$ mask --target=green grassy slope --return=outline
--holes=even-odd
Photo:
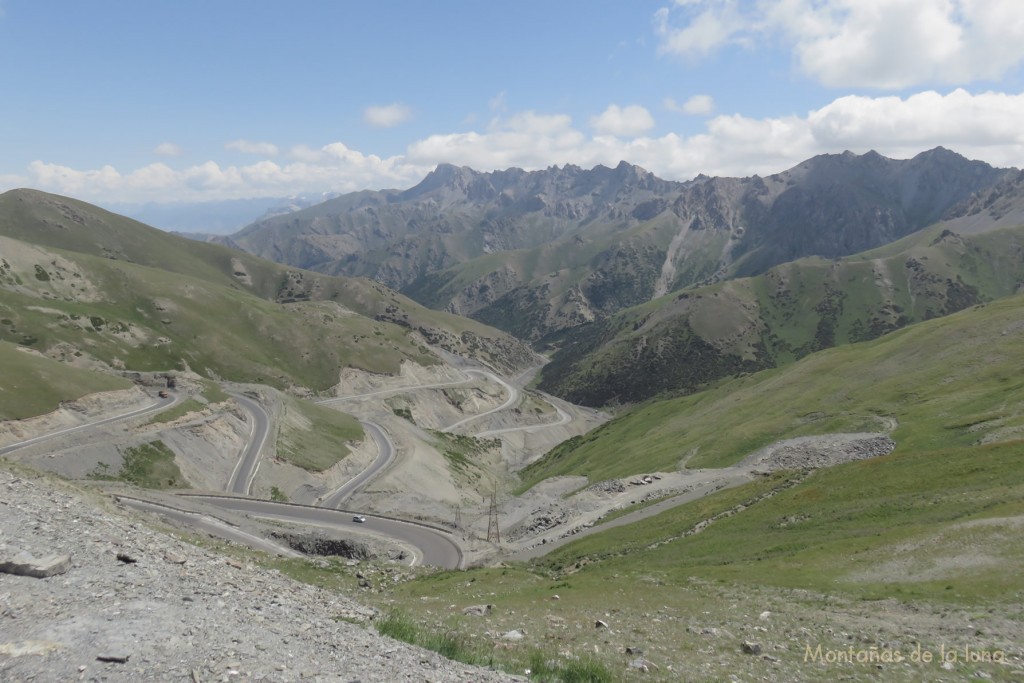
[[[837,588],[869,599],[892,595],[985,603],[1024,589],[1024,576],[1007,569],[1024,561],[1024,542],[1012,531],[1024,512],[1024,441],[920,451],[901,449],[893,454],[815,472],[798,485],[783,489],[784,474],[668,511],[641,523],[610,529],[556,550],[541,564],[560,571],[582,562],[603,561],[603,573],[643,566],[646,571],[661,572],[677,582],[693,575],[829,591]],[[698,522],[752,500],[775,487],[779,492],[751,504],[741,513],[719,518],[698,534],[686,535]],[[959,568],[954,561],[983,552],[993,560],[981,566],[964,561]]]
[[[34,190],[20,189],[0,194],[0,234],[32,244],[148,266],[218,284],[243,286],[260,296],[272,296],[281,269],[245,254],[220,246],[181,238],[77,200]],[[236,259],[245,265],[253,281],[253,285],[241,285],[238,279],[232,277],[232,259]]]
[[[0,289],[0,311],[8,322],[0,325],[0,338],[47,350],[63,344],[115,366],[138,370],[191,369],[206,376],[269,384],[281,388],[293,383],[319,390],[335,385],[340,367],[353,366],[376,372],[395,372],[406,357],[422,363],[435,362],[434,356],[411,340],[404,328],[355,314],[329,301],[308,301],[283,304],[261,299],[239,289],[183,277],[174,273],[120,261],[63,253],[64,258],[74,262],[100,294],[95,301],[61,296],[49,284],[67,276],[55,267],[44,268],[48,281],[33,280],[25,273],[13,275],[28,283],[18,288]],[[34,299],[31,293],[52,293],[46,298]]]
[[[206,376],[265,383],[281,388],[294,384],[320,390],[334,385],[343,366],[385,373],[395,373],[404,359],[427,365],[439,361],[421,339],[453,352],[469,355],[504,369],[529,363],[529,350],[506,335],[477,322],[425,308],[375,282],[333,277],[286,267],[222,247],[179,238],[75,200],[28,190],[15,190],[0,196],[0,338],[65,358],[86,354],[114,366],[148,371],[188,367]]]
[[[869,339],[916,322],[946,315],[976,304],[1012,294],[1024,279],[1024,252],[1017,245],[1024,231],[1021,227],[968,236],[955,235],[935,226],[884,248],[841,260],[805,259],[777,267],[756,278],[734,280],[673,295],[626,310],[609,319],[581,328],[561,340],[561,347],[542,374],[541,389],[583,404],[633,403],[661,394],[688,393],[735,374],[783,365],[818,350]]]
[[[489,620],[496,632],[518,627],[526,631],[525,646],[555,643],[560,651],[586,652],[618,672],[624,668],[623,645],[636,643],[659,668],[642,677],[646,680],[726,680],[740,672],[753,681],[780,670],[791,681],[852,680],[921,681],[962,679],[1012,681],[1020,674],[1015,663],[1024,624],[1019,606],[1024,590],[1024,541],[1019,533],[1024,515],[1024,441],[893,454],[811,473],[782,473],[714,494],[640,522],[586,536],[529,565],[512,564],[423,577],[395,588],[387,598],[388,607],[402,606],[420,621],[462,637],[478,632],[479,618],[459,616],[457,609],[481,601],[495,605]],[[951,675],[939,665],[854,663],[823,665],[806,659],[806,647],[837,651],[900,650],[905,658],[917,647],[934,652],[970,649],[1005,653],[1007,664],[956,662]],[[771,661],[743,653],[743,641],[759,642]],[[595,618],[608,622],[609,631],[594,629]]]
[[[687,456],[689,467],[715,467],[733,464],[754,450],[780,439],[842,431],[882,431],[891,425],[899,450],[919,451],[1024,437],[1024,380],[1018,370],[1024,363],[1024,296],[1018,295],[903,329],[872,341],[840,347],[813,354],[789,366],[728,380],[713,388],[689,396],[644,404],[590,433],[564,443],[524,471],[524,480],[529,484],[556,474],[584,474],[595,480],[677,468]]]
[[[59,362],[27,352],[8,342],[0,341],[0,366],[2,373],[0,384],[0,420],[16,420],[46,413],[56,409],[62,401],[71,401],[92,393],[130,388],[133,384],[125,379],[68,366]]]
[[[294,398],[286,395],[281,395],[285,405],[285,413],[277,442],[277,457],[310,472],[322,472],[337,463],[350,453],[345,443],[362,440],[364,430],[354,417],[330,408]]]

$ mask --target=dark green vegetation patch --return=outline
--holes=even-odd
[[[101,463],[92,474],[91,478],[99,479],[120,480],[144,488],[158,489],[185,488],[189,486],[175,462],[175,454],[162,441],[158,440],[137,446],[125,448],[122,452],[123,462],[121,469],[115,474],[109,473],[109,465]]]

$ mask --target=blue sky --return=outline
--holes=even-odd
[[[190,201],[411,186],[441,161],[487,170],[517,166],[530,169],[572,163],[585,167],[627,160],[668,179],[686,180],[700,173],[743,176],[781,171],[817,153],[875,150],[902,159],[939,145],[998,166],[1024,166],[1024,2],[1009,0],[733,0],[449,2],[337,2],[0,0],[0,190],[28,186],[99,202]]]

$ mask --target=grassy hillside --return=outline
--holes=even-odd
[[[522,473],[527,485],[556,474],[584,474],[595,480],[652,471],[677,469],[685,458],[689,467],[714,467],[732,464],[756,449],[781,439],[840,431],[882,431],[891,426],[900,451],[923,451],[1024,437],[1024,380],[1018,370],[1024,362],[1024,296],[1017,295],[891,333],[874,341],[853,344],[813,354],[792,365],[725,381],[710,389],[689,396],[644,404],[586,435],[564,443]]]
[[[282,395],[284,407],[277,443],[277,457],[310,472],[323,472],[350,454],[346,443],[362,440],[364,434],[362,427],[354,417],[333,409],[288,396]]]
[[[374,282],[333,277],[292,269],[218,246],[182,239],[72,199],[20,189],[0,196],[0,339],[28,346],[60,359],[94,358],[113,366],[140,370],[191,369],[208,377],[269,384],[281,388],[295,385],[321,390],[334,385],[342,367],[355,367],[378,373],[396,373],[404,360],[428,365],[439,361],[422,341],[505,368],[529,363],[530,351],[507,335],[475,322],[425,308]]]
[[[191,369],[206,376],[269,384],[281,388],[293,384],[323,390],[335,384],[340,367],[353,366],[376,372],[395,372],[406,357],[421,363],[437,362],[433,355],[412,340],[404,328],[352,313],[348,308],[331,301],[306,301],[283,304],[262,299],[236,288],[199,281],[159,269],[118,261],[51,250],[42,253],[42,264],[11,270],[11,276],[25,284],[0,290],[0,308],[7,323],[0,325],[0,338],[43,350],[64,348],[72,355],[86,354],[113,366],[138,370]],[[90,291],[82,296],[65,296],[64,284],[77,281]]]
[[[892,454],[812,473],[785,473],[717,493],[636,524],[611,529],[578,540],[529,565],[513,564],[423,577],[396,587],[385,598],[390,610],[400,605],[415,621],[456,638],[472,638],[479,630],[479,617],[461,616],[462,607],[484,601],[494,606],[488,624],[495,633],[521,628],[527,635],[505,658],[533,647],[587,655],[633,681],[624,647],[641,648],[644,658],[658,665],[643,680],[759,680],[772,672],[783,672],[786,681],[857,680],[914,681],[951,680],[1016,680],[1023,621],[1018,605],[1024,590],[1024,545],[1019,532],[1024,515],[1024,444],[1016,442]],[[905,662],[825,664],[807,659],[807,647],[830,651],[901,651]],[[955,661],[951,671],[942,669],[942,658],[927,664],[908,660],[915,647],[934,652],[969,649],[1004,653],[1006,663]],[[744,642],[754,642],[769,659],[744,653]],[[608,629],[594,629],[598,619],[608,624]]]
[[[762,276],[725,282],[672,295],[624,311],[611,318],[585,326],[563,338],[552,362],[544,369],[540,388],[576,402],[591,405],[638,402],[660,394],[690,393],[737,374],[784,365],[818,350],[870,339],[912,323],[934,318],[1015,293],[1024,278],[1024,253],[1017,245],[1024,232],[1020,227],[962,237],[937,226],[882,248],[842,260],[805,259],[773,268]]]
[[[50,412],[58,407],[61,402],[74,400],[91,393],[131,388],[132,383],[126,379],[71,367],[53,360],[27,352],[8,342],[0,341],[0,368],[3,368],[0,383],[0,420],[17,420]]]
[[[1007,569],[1024,561],[1024,540],[1006,535],[1024,519],[1024,441],[922,451],[899,450],[893,454],[815,472],[796,486],[781,489],[782,475],[668,511],[643,523],[611,529],[558,549],[542,562],[548,568],[565,571],[580,562],[604,561],[606,572],[640,563],[679,582],[693,575],[824,591],[837,589],[873,599],[899,592],[906,597],[985,603],[1024,590],[1024,578]],[[742,513],[719,518],[700,534],[684,536],[699,522],[750,500],[774,487],[780,491],[751,505]],[[982,566],[952,560],[983,552],[993,559]]]

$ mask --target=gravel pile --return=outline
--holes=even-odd
[[[870,433],[851,433],[801,437],[777,442],[752,454],[739,463],[739,467],[755,468],[761,471],[773,471],[781,469],[815,469],[829,467],[844,463],[889,454],[895,447],[895,442],[889,436]]]
[[[366,623],[374,611],[339,595],[295,582],[282,575],[209,552],[152,529],[110,505],[106,506],[77,490],[50,479],[0,470],[0,562],[28,554],[37,558],[70,557],[70,568],[46,579],[0,572],[0,681],[191,681],[360,681],[364,683],[403,681],[506,681],[513,677],[452,662],[433,653],[380,636]]]

